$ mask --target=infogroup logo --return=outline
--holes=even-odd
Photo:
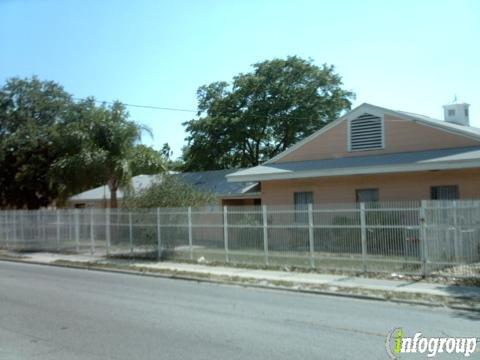
[[[411,353],[426,354],[426,357],[435,357],[438,353],[457,354],[462,354],[466,357],[470,357],[475,352],[477,343],[477,337],[424,337],[421,332],[417,332],[413,337],[406,337],[403,328],[394,328],[388,333],[386,341],[386,350],[391,359],[399,359],[401,354],[406,353]]]

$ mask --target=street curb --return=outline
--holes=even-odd
[[[378,296],[329,291],[318,289],[306,289],[292,288],[296,285],[292,282],[292,287],[277,285],[265,285],[248,282],[249,278],[245,278],[245,281],[228,280],[220,278],[212,278],[210,273],[209,277],[202,277],[190,276],[168,273],[169,270],[162,272],[153,272],[137,270],[131,270],[100,267],[89,264],[73,263],[69,264],[55,263],[49,263],[10,258],[4,258],[0,257],[0,261],[37,265],[50,266],[64,268],[77,269],[129,275],[171,279],[210,283],[215,284],[230,285],[271,290],[275,290],[316,295],[323,295],[364,300],[388,302],[402,304],[433,307],[476,312],[480,312],[480,309],[468,306],[461,306],[445,303],[389,298]],[[443,297],[447,300],[460,300],[459,298],[451,297]],[[410,293],[413,295],[422,293]],[[375,290],[381,292],[383,290]]]

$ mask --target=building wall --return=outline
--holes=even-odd
[[[459,170],[428,172],[419,172],[396,174],[366,175],[327,177],[296,180],[283,180],[265,181],[261,183],[263,205],[293,205],[294,192],[312,191],[314,196],[314,203],[351,203],[356,201],[356,189],[379,188],[379,201],[408,200],[415,200],[430,199],[430,186],[458,185],[460,199],[480,199],[480,168],[471,170]]]
[[[348,152],[348,122],[344,121],[335,126],[311,141],[277,161],[277,163],[285,162],[359,156],[415,151],[461,147],[476,146],[480,145],[480,141],[475,140],[411,121],[403,119],[399,119],[389,116],[385,116],[384,121],[385,143],[385,149],[381,150]]]

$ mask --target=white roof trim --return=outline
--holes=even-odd
[[[379,116],[387,115],[399,118],[410,120],[416,122],[454,134],[463,136],[480,141],[480,129],[478,134],[468,131],[468,126],[463,130],[461,125],[455,125],[439,120],[433,119],[429,120],[425,117],[422,116],[400,111],[396,111],[366,103],[363,103],[346,114],[323,127],[309,136],[293,145],[289,148],[264,163],[265,164],[269,164],[274,163],[321,135],[342,122],[356,117],[364,113],[368,113]]]
[[[225,199],[256,199],[261,197],[261,193],[259,192],[250,192],[252,193],[234,195],[230,194],[224,195],[219,195],[218,198]]]
[[[300,171],[284,170],[278,169],[278,172],[273,172],[261,174],[227,176],[228,182],[251,181],[259,181],[308,178],[319,177],[337,176],[360,175],[389,173],[410,172],[421,171],[442,170],[476,168],[480,167],[480,160],[476,159],[474,160],[444,162],[430,162],[410,164],[389,165],[348,168],[338,168],[322,170],[310,170]]]

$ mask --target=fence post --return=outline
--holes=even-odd
[[[128,214],[129,232],[129,237],[130,253],[130,257],[133,257],[133,239],[132,222],[132,214],[130,210],[129,210]]]
[[[6,239],[6,244],[7,250],[10,250],[10,238],[11,224],[10,213],[9,211],[5,211],[5,223],[6,235],[5,233]]]
[[[161,233],[160,212],[160,208],[158,208],[156,209],[157,217],[157,239],[158,257],[157,255],[159,262],[161,259],[161,255],[162,251],[161,244]]]
[[[22,210],[20,215],[20,232],[21,246],[25,246],[25,230],[24,232],[25,224],[25,212],[26,211]]]
[[[367,272],[367,249],[366,228],[366,220],[365,207],[365,203],[361,201],[360,206],[360,215],[361,231],[361,235],[362,257],[362,262],[363,272]]]
[[[189,245],[190,259],[193,260],[193,248],[192,229],[192,211],[191,207],[188,207],[188,235]]]
[[[40,247],[40,245],[42,237],[42,233],[41,216],[41,210],[37,210],[36,213],[36,230],[37,228],[36,235],[36,245]]]
[[[425,277],[428,275],[428,261],[427,246],[426,215],[426,201],[422,199],[420,210],[420,234],[421,252],[422,272],[422,276]]]
[[[311,203],[309,203],[308,206],[308,220],[309,240],[310,260],[310,267],[315,268],[314,247],[314,230],[313,211],[313,207]]]
[[[10,230],[10,223],[8,211],[4,211],[4,221],[5,239],[5,243],[8,250],[9,250],[9,246]]]
[[[452,204],[453,208],[453,216],[454,236],[454,255],[455,257],[454,262],[460,261],[459,260],[459,252],[460,254],[459,247],[459,239],[458,218],[457,201],[453,200]]]
[[[43,246],[43,248],[46,249],[47,241],[47,230],[46,232],[47,225],[47,221],[48,211],[47,213],[45,209],[42,213],[41,220],[42,218],[42,236],[43,242],[42,240]]]
[[[6,223],[5,212],[1,212],[3,213],[0,213],[1,221],[1,232],[0,247],[5,243],[6,245]]]
[[[105,214],[106,218],[106,254],[108,257],[110,250],[110,227],[110,208],[106,208]]]
[[[13,248],[16,249],[17,247],[17,241],[18,243],[17,234],[17,218],[16,220],[17,214],[17,210],[13,210],[13,241],[14,245]]]
[[[95,247],[94,228],[94,210],[92,207],[90,210],[90,237],[91,255],[94,255],[95,251]]]
[[[79,253],[80,249],[80,243],[79,245],[80,239],[80,226],[79,219],[80,211],[79,209],[75,209],[74,215],[75,227],[75,236],[76,248],[76,252]]]
[[[57,251],[61,250],[60,249],[60,238],[61,234],[60,223],[60,212],[57,208],[56,210],[56,239]]]
[[[227,206],[224,206],[223,209],[223,227],[224,237],[225,257],[226,263],[230,262],[229,261],[228,239],[228,219]]]
[[[267,213],[267,209],[266,205],[262,205],[262,209],[263,227],[263,234],[264,244],[265,264],[269,266],[268,244],[268,224]]]

